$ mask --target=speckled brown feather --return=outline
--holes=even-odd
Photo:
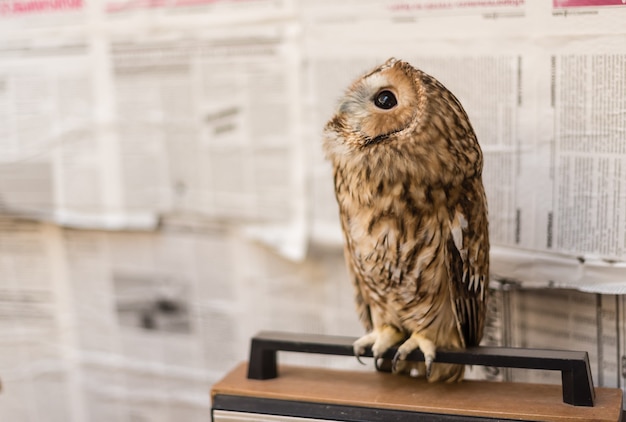
[[[478,344],[482,336],[485,318],[489,263],[489,246],[486,199],[482,183],[482,154],[466,113],[454,95],[433,78],[404,62],[392,59],[353,83],[340,103],[337,114],[329,121],[325,129],[324,149],[333,166],[335,188],[345,240],[345,256],[355,287],[357,306],[361,320],[368,331],[380,334],[385,329],[396,331],[405,339],[413,334],[431,341],[438,348],[461,348]],[[428,380],[456,381],[463,378],[463,366],[434,363]],[[389,110],[378,109],[372,98],[383,89],[394,92],[398,105]]]

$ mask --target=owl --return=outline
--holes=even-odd
[[[404,62],[392,58],[355,81],[340,100],[336,113],[324,127],[323,149],[333,168],[335,191],[345,243],[344,252],[351,280],[354,286],[358,314],[367,332],[353,344],[357,358],[370,346],[376,362],[392,346],[399,345],[392,362],[393,372],[406,372],[411,369],[405,358],[418,347],[423,353],[426,360],[416,369],[430,381],[461,381],[464,375],[464,365],[435,363],[437,348],[458,349],[479,345],[484,329],[489,272],[489,242],[486,198],[482,182],[482,152],[467,115],[457,98],[434,78]]]

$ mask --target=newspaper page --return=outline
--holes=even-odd
[[[160,216],[172,214],[199,214],[215,221],[223,219],[245,228],[248,235],[274,245],[281,253],[300,260],[304,254],[306,241],[305,212],[306,201],[300,101],[300,61],[297,24],[282,21],[288,3],[252,2],[257,9],[275,14],[276,23],[247,25],[236,28],[190,21],[182,30],[178,18],[194,11],[209,13],[200,3],[163,2],[146,9],[146,2],[126,2],[127,10],[164,11],[157,36],[153,31],[154,21],[130,22],[97,3],[86,4],[83,19],[75,25],[47,26],[26,32],[27,23],[1,31],[8,41],[0,45],[0,117],[2,121],[0,199],[1,208],[73,227],[113,229],[155,229]],[[242,2],[205,2],[206,7],[233,24]],[[62,13],[51,7],[42,8],[28,11],[28,15]],[[13,23],[13,14],[3,18]]]
[[[311,132],[321,139],[321,128],[332,114],[337,101],[350,82],[368,70],[392,56],[405,60],[436,77],[460,99],[469,115],[485,154],[485,180],[490,206],[491,236],[495,243],[515,244],[516,230],[511,222],[515,220],[516,180],[519,170],[520,152],[518,135],[523,59],[527,47],[513,37],[527,21],[525,7],[523,2],[468,2],[418,2],[396,3],[370,1],[365,8],[343,7],[318,7],[319,2],[303,2],[305,9],[305,49],[309,62],[309,69],[312,91],[318,93]],[[319,160],[313,171],[315,201],[313,235],[331,241],[338,238],[337,213],[332,211],[332,184],[329,180],[330,170],[319,152]],[[511,34],[511,39],[501,38],[497,42],[485,36],[491,31],[503,31]],[[385,29],[382,33],[365,29],[373,26],[383,25]],[[494,14],[507,19],[493,19]],[[419,19],[419,30],[414,26]]]
[[[107,71],[108,63],[103,55],[107,50],[102,42],[72,27],[36,29],[33,33],[21,31],[8,32],[0,46],[0,118],[3,123],[0,154],[0,209],[69,226],[119,229],[127,227],[140,228],[154,228],[156,223],[156,207],[132,209],[122,203],[123,180],[120,176],[109,94],[110,78]]]
[[[282,253],[294,257],[303,257],[305,240],[304,226],[305,202],[302,144],[297,141],[301,127],[297,104],[299,96],[298,55],[288,27],[272,26],[236,32],[226,31],[189,37],[154,37],[130,42],[124,39],[112,43],[111,56],[120,148],[120,167],[124,175],[125,201],[129,206],[150,206],[161,202],[166,213],[201,215],[214,220],[223,220],[246,226],[262,226],[248,230],[250,235],[274,244]]]
[[[345,282],[345,268],[342,256],[317,249],[307,262],[295,262],[278,254],[270,247],[252,242],[240,232],[228,230],[200,219],[166,219],[159,232],[110,232],[65,229],[62,233],[67,279],[73,293],[71,305],[75,317],[76,371],[82,379],[82,388],[75,397],[83,404],[86,420],[119,420],[130,417],[151,421],[188,420],[205,420],[210,410],[210,399],[207,388],[238,363],[247,359],[250,337],[267,328],[287,331],[352,335],[362,332],[353,309],[351,285]],[[281,357],[281,362],[372,371],[374,366],[363,368],[356,360],[348,357],[334,358],[297,354]]]
[[[98,190],[93,188],[98,176],[87,163],[83,164],[84,171],[78,181],[73,177],[87,156],[95,157],[90,106],[90,80],[87,45],[81,43],[62,45],[34,45],[25,44],[0,47],[0,116],[2,120],[0,142],[0,164],[2,171],[0,182],[0,202],[3,208],[26,214],[43,214],[51,217],[57,207],[64,208],[66,201],[74,201],[77,207],[100,207]],[[67,170],[62,177],[56,178],[58,166]]]
[[[146,233],[113,233],[60,229],[55,226],[15,220],[3,220],[1,236],[2,252],[0,284],[3,332],[0,372],[4,386],[0,401],[1,420],[24,421],[97,421],[134,419],[156,421],[183,420],[205,420],[210,408],[207,386],[216,381],[224,370],[243,358],[244,349],[236,341],[232,315],[237,306],[220,307],[217,286],[228,283],[228,262],[224,255],[224,240],[211,229],[167,233],[162,236]],[[202,254],[214,257],[216,261],[207,260]]]
[[[623,388],[624,384],[624,375],[621,370],[622,364],[622,356],[626,351],[619,343],[622,336],[620,332],[624,321],[620,319],[619,312],[621,308],[620,299],[619,295],[606,295],[597,295],[598,311],[598,351],[599,357],[598,366],[598,385],[614,388]]]
[[[26,27],[30,29],[47,27],[50,28],[57,28],[69,25],[75,25],[81,23],[86,19],[87,13],[86,0],[0,0],[0,33],[7,31],[20,30]]]
[[[75,345],[71,332],[71,316],[67,308],[67,290],[63,272],[59,229],[50,225],[16,218],[2,217],[0,222],[0,375],[3,385],[0,401],[0,419],[9,421],[34,421],[39,420],[70,421],[77,420],[81,413],[81,401],[72,401],[79,382],[72,368],[72,351]]]
[[[50,225],[25,221],[5,220],[2,228],[1,305],[4,325],[0,369],[5,388],[0,398],[0,416],[4,420],[37,421],[45,414],[48,420],[79,421],[121,420],[129,418],[154,421],[184,420],[203,421],[211,408],[207,388],[237,363],[246,359],[249,338],[262,329],[356,336],[363,332],[354,310],[352,286],[347,282],[343,257],[331,248],[313,246],[305,262],[296,262],[281,256],[267,246],[250,242],[246,237],[204,221],[165,221],[160,232],[116,232],[63,229]],[[623,304],[620,297],[565,290],[511,290],[504,284],[491,292],[490,319],[483,344],[588,350],[596,385],[621,387],[624,383],[619,369],[623,353]],[[536,371],[516,371],[477,367],[468,374],[470,378],[532,382],[560,382],[556,373]],[[371,371],[374,364],[361,366],[351,357],[329,357],[301,354],[281,354],[281,363]]]
[[[4,215],[0,221],[0,377],[7,387],[0,395],[0,421],[206,420],[210,407],[207,387],[246,356],[249,338],[261,329],[357,336],[363,332],[354,311],[352,291],[341,252],[342,244],[330,168],[321,151],[321,130],[349,82],[391,56],[405,59],[439,79],[463,102],[486,155],[484,175],[490,209],[494,287],[485,344],[589,350],[596,385],[624,387],[625,316],[624,287],[626,228],[621,216],[626,206],[624,133],[626,114],[624,24],[626,9],[619,1],[566,0],[549,2],[512,0],[400,2],[259,1],[120,1],[0,0],[0,210]],[[283,362],[367,370],[352,359],[287,354]],[[478,378],[558,382],[553,375],[488,369],[471,375]],[[518,283],[525,287],[572,287],[583,291],[507,290]]]
[[[181,211],[191,211],[217,217],[236,219],[286,219],[290,207],[285,203],[289,187],[290,156],[289,142],[290,122],[281,119],[289,114],[288,68],[281,59],[279,34],[266,33],[263,37],[227,37],[215,39],[185,39],[113,44],[111,54],[114,71],[114,86],[121,144],[122,168],[126,174],[127,200],[140,202],[144,193],[147,204],[156,202],[148,195],[168,186],[171,181],[175,187],[172,207]]]
[[[620,343],[623,333],[622,296],[594,294],[570,290],[530,289],[512,291],[510,304],[512,312],[511,327],[512,345],[518,347],[544,348],[551,349],[579,350],[588,352],[594,385],[616,388],[624,388],[624,375],[621,371],[624,348]],[[512,371],[511,380],[519,382],[544,383],[560,384],[561,380],[559,373],[554,371],[526,370],[516,370]]]
[[[166,21],[193,22],[201,22],[205,25],[223,25],[235,22],[258,22],[266,19],[293,18],[294,0],[240,0],[236,1],[222,0],[155,0],[151,1],[137,0],[107,0],[102,2],[108,18],[116,20],[131,19],[162,19]]]
[[[87,382],[84,391],[89,420],[117,420],[133,417],[142,420],[166,421],[175,419],[200,420],[209,412],[209,401],[205,388],[221,374],[221,368],[233,365],[238,353],[230,349],[234,343],[232,326],[223,327],[229,321],[217,307],[207,305],[207,289],[224,281],[228,273],[206,275],[205,285],[200,284],[197,260],[199,253],[219,257],[219,249],[224,249],[220,233],[211,233],[208,250],[199,235],[168,233],[161,236],[149,233],[102,233],[69,231],[64,235],[69,262],[75,262],[71,271],[73,287],[80,300],[76,300],[81,345],[82,371]],[[96,271],[105,277],[90,280],[90,285],[85,285],[83,273]],[[212,345],[219,343],[224,353],[216,353]]]
[[[541,5],[537,2],[441,2],[409,2],[391,7],[372,2],[358,11],[345,6],[318,8],[314,2],[305,2],[305,45],[311,91],[315,93],[309,132],[316,135],[307,144],[320,143],[322,126],[331,115],[337,100],[349,83],[390,56],[400,57],[436,77],[460,99],[472,122],[484,154],[484,180],[488,199],[494,276],[542,286],[567,286],[606,293],[622,293],[625,264],[626,228],[619,214],[626,205],[623,140],[626,123],[624,84],[626,50],[623,43],[625,8],[567,2]],[[313,224],[312,235],[325,244],[341,242],[329,166],[318,149],[312,169]],[[527,38],[527,28],[537,28],[536,37]],[[384,31],[367,30],[384,27]]]
[[[0,419],[16,421],[100,421],[134,419],[154,421],[205,420],[210,411],[209,387],[239,362],[246,360],[250,337],[264,329],[344,335],[357,335],[362,332],[352,305],[352,288],[345,280],[345,267],[341,256],[316,247],[307,262],[296,262],[281,256],[267,246],[250,242],[244,235],[204,221],[165,221],[160,232],[120,232],[62,229],[54,225],[6,219],[1,226],[0,301],[3,331],[0,376],[5,388],[0,396]],[[374,366],[362,367],[353,357],[337,358],[297,354],[281,357],[281,362],[372,371]]]

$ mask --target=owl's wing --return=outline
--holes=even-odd
[[[482,338],[485,321],[486,302],[489,277],[489,244],[486,201],[484,191],[480,179],[474,179],[467,182],[461,200],[457,206],[451,222],[451,235],[447,243],[447,248],[449,260],[451,297],[458,329],[466,347],[477,346]]]

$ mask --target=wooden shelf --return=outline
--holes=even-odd
[[[301,410],[321,404],[330,409],[334,406],[341,408],[372,409],[442,415],[454,415],[463,418],[527,420],[540,421],[619,421],[622,414],[622,393],[620,389],[596,388],[596,401],[593,407],[578,407],[563,403],[561,385],[553,385],[475,381],[464,381],[460,383],[429,383],[424,379],[399,376],[375,371],[369,372],[348,371],[280,365],[278,378],[267,380],[247,379],[247,363],[242,363],[214,385],[211,392],[214,409],[231,410],[238,397],[243,402],[267,403],[272,414],[278,414],[281,403]],[[321,415],[312,413],[312,417]]]

